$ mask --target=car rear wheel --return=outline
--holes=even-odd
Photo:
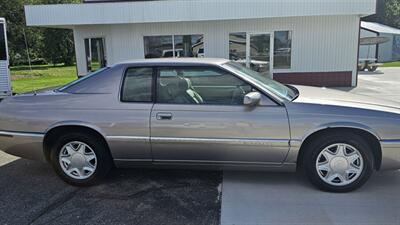
[[[112,164],[106,146],[94,136],[82,133],[72,133],[61,136],[54,145],[51,152],[51,162],[54,169],[59,176],[67,183],[78,186],[88,186],[96,183],[106,176],[110,169]]]
[[[334,192],[346,192],[354,190],[362,186],[369,178],[373,171],[373,157],[372,150],[367,143],[361,136],[351,133],[337,135],[331,134],[321,136],[313,141],[307,150],[303,164],[306,174],[313,185],[323,190]]]

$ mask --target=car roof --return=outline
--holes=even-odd
[[[159,58],[155,59],[149,59],[131,60],[118,63],[115,65],[126,64],[132,64],[149,65],[153,65],[153,66],[158,64],[162,65],[166,65],[170,64],[172,65],[187,64],[197,64],[202,65],[206,64],[211,65],[220,65],[230,61],[229,60],[220,58]]]

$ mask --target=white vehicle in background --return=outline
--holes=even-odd
[[[9,67],[9,63],[8,48],[7,43],[6,26],[6,22],[4,18],[0,18],[0,99],[1,99],[12,94],[11,89],[10,74]]]
[[[183,49],[176,49],[175,52],[175,56],[174,54],[174,50],[172,49],[166,49],[168,50],[163,50],[162,54],[162,58],[167,58],[178,57],[178,58],[182,56],[183,55],[184,55],[183,53]]]

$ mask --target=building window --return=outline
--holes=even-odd
[[[5,32],[6,32],[4,28],[4,24],[0,23],[0,60],[7,60],[6,43],[5,36]]]
[[[246,33],[242,32],[243,33],[231,33],[229,37],[229,59],[235,61],[242,62],[240,61],[245,62],[246,60]]]
[[[204,57],[204,46],[203,35],[170,35],[166,36],[144,36],[144,44],[145,58],[160,58],[183,57]]]
[[[290,69],[291,67],[291,54],[292,32],[290,31],[276,31],[274,34],[274,69]]]
[[[153,68],[131,68],[126,71],[123,83],[121,97],[121,101],[126,102],[152,102],[152,95],[153,73]]]
[[[270,35],[267,33],[264,34],[260,33],[254,33],[256,34],[241,32],[229,34],[229,59],[240,63],[260,72],[268,69],[269,68],[264,68],[269,62],[270,49],[275,53],[273,54],[274,58],[273,69],[291,69],[291,56],[292,48],[291,44],[292,40],[292,31],[276,31],[274,34],[274,44],[273,49],[270,42]]]
[[[145,58],[159,58],[163,57],[167,58],[169,57],[173,57],[173,45],[172,36],[147,36],[149,37],[144,37],[144,42]]]
[[[86,64],[87,62],[87,72],[93,72],[101,68],[102,68],[106,67],[107,63],[105,48],[105,39],[103,38],[88,38],[84,40],[85,42]]]

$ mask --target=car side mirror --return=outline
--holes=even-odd
[[[251,92],[247,94],[244,97],[243,104],[247,106],[255,106],[260,102],[261,98],[261,94],[258,92]]]

